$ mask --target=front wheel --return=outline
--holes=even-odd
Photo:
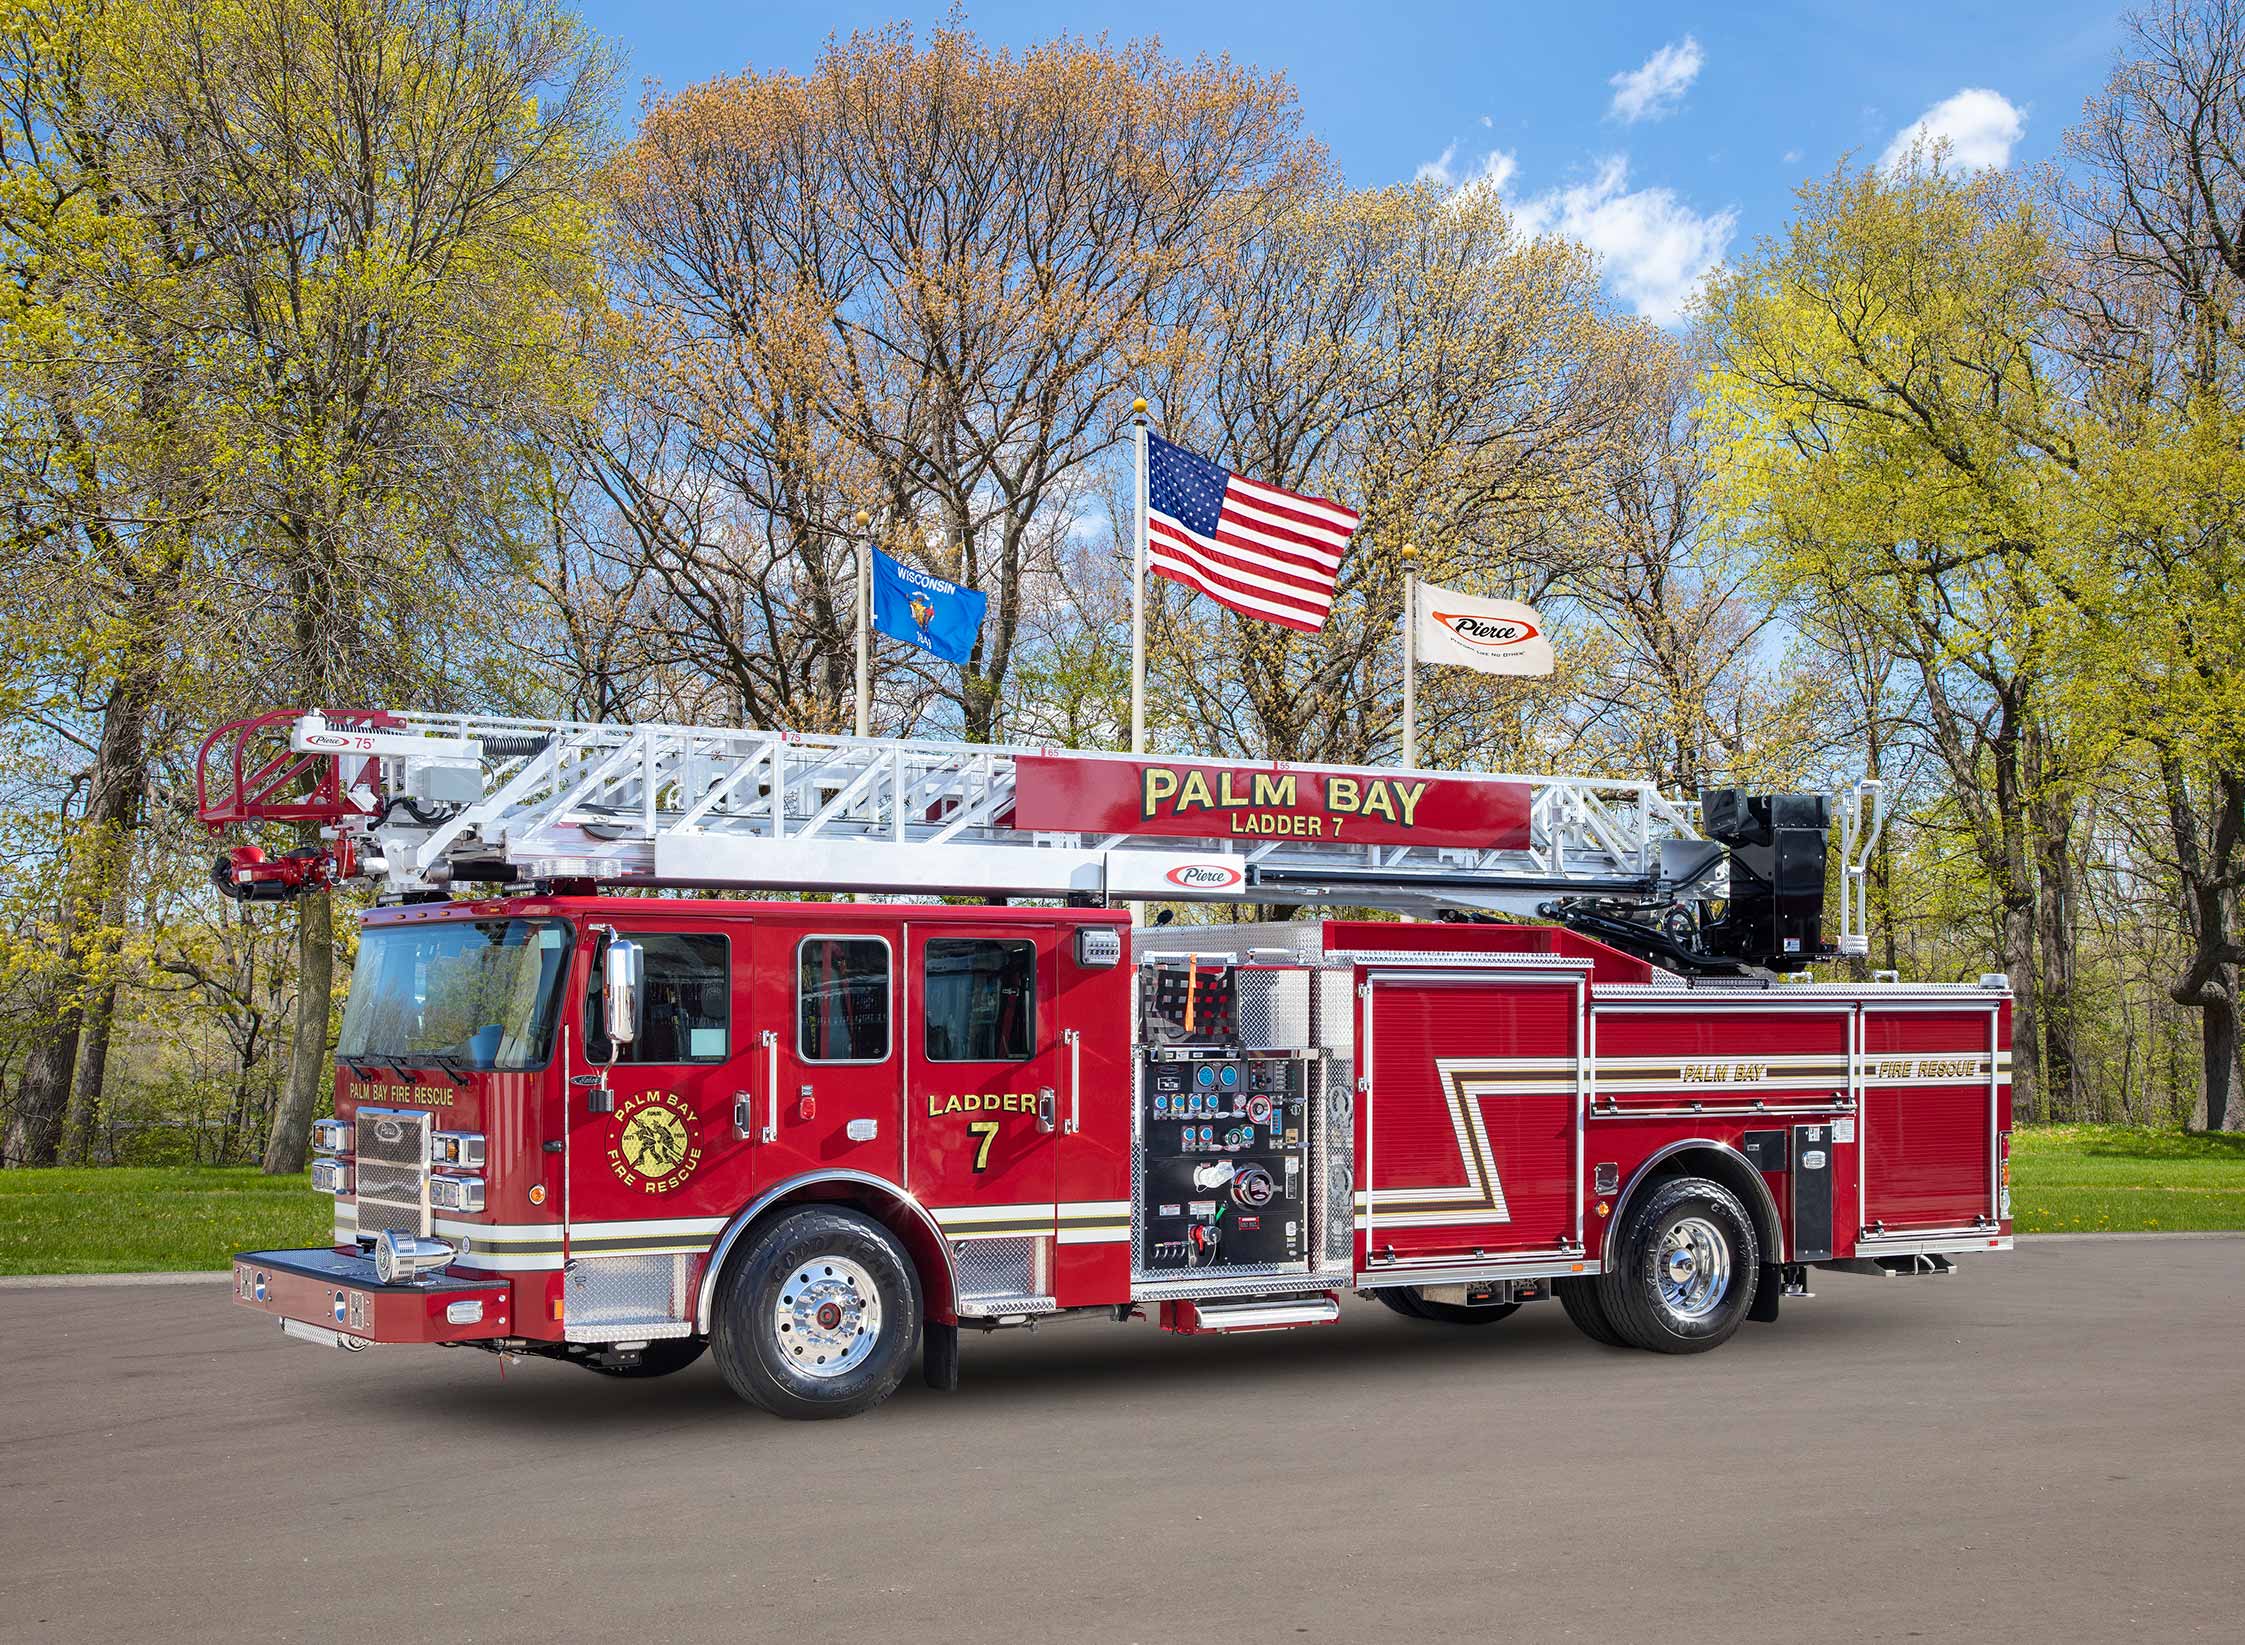
[[[1607,1321],[1630,1344],[1657,1352],[1690,1353],[1715,1348],[1736,1332],[1751,1306],[1760,1256],[1753,1224],[1737,1198],[1725,1187],[1705,1178],[1679,1177],[1655,1183],[1632,1209],[1596,1285]]]
[[[823,1207],[788,1212],[766,1228],[727,1270],[718,1298],[712,1340],[720,1371],[737,1394],[783,1417],[813,1419],[860,1414],[890,1396],[912,1362],[920,1335],[922,1303],[918,1277],[909,1256],[885,1226],[855,1211]]]

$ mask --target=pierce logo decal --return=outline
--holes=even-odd
[[[1183,888],[1201,890],[1217,890],[1235,888],[1244,882],[1243,870],[1218,864],[1185,864],[1169,871],[1165,877],[1171,882]]]
[[[1540,631],[1534,624],[1523,621],[1505,621],[1470,615],[1433,612],[1434,620],[1446,628],[1463,644],[1474,650],[1493,654],[1509,650],[1541,637]]]

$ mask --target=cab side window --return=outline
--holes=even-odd
[[[890,1054],[891,965],[889,944],[879,938],[805,937],[797,948],[797,1051],[804,1062],[883,1062]]]
[[[622,1047],[611,1046],[601,1020],[598,966],[588,979],[583,1032],[588,1061],[628,1064],[683,1064],[723,1062],[729,1053],[731,982],[728,939],[711,933],[623,932],[643,948],[644,970],[642,1017],[637,1038]]]
[[[987,1062],[1028,1060],[1036,1046],[1035,1013],[1036,945],[1027,939],[935,938],[926,943],[923,962],[925,1055],[930,1062]]]

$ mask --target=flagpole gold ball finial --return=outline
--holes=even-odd
[[[1401,554],[1406,562],[1415,561],[1418,556],[1419,550],[1414,543],[1407,542],[1402,545]]]
[[[1135,398],[1132,403],[1132,411],[1134,415],[1143,416],[1148,408],[1148,402],[1142,398]]]
[[[860,509],[855,515],[855,523],[861,530],[867,527],[871,521],[869,513]]]

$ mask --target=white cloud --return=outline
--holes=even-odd
[[[1487,114],[1483,114],[1479,119],[1481,125],[1485,128],[1493,128],[1493,117]]]
[[[1781,163],[1789,165],[1798,163],[1802,158],[1802,151],[1794,147],[1784,152]]]
[[[1452,167],[1458,146],[1454,141],[1444,149],[1439,157],[1434,160],[1422,163],[1415,171],[1414,182],[1433,182],[1444,188],[1455,187],[1455,177]]]
[[[2024,131],[2025,113],[1996,91],[1982,88],[1965,88],[1935,105],[1896,134],[1882,156],[1881,166],[1890,170],[1907,167],[1914,152],[1922,152],[1926,163],[1933,163],[1936,148],[1946,144],[1941,163],[1953,170],[2003,169]]]
[[[1485,187],[1500,191],[1507,185],[1517,170],[1516,155],[1511,151],[1493,150],[1483,156],[1478,165],[1461,174],[1455,166],[1459,146],[1453,142],[1434,160],[1420,164],[1414,175],[1414,182],[1431,182],[1447,192],[1472,187]]]
[[[1516,218],[1527,235],[1557,234],[1580,241],[1600,256],[1614,290],[1642,315],[1664,326],[1680,319],[1696,286],[1720,261],[1738,222],[1735,209],[1702,215],[1668,188],[1628,189],[1628,158],[1617,155],[1604,160],[1592,181],[1544,193],[1520,204]]]
[[[1694,37],[1688,34],[1682,40],[1665,44],[1637,69],[1615,73],[1608,82],[1615,88],[1608,115],[1630,125],[1646,119],[1660,120],[1675,110],[1704,65],[1704,52]]]

